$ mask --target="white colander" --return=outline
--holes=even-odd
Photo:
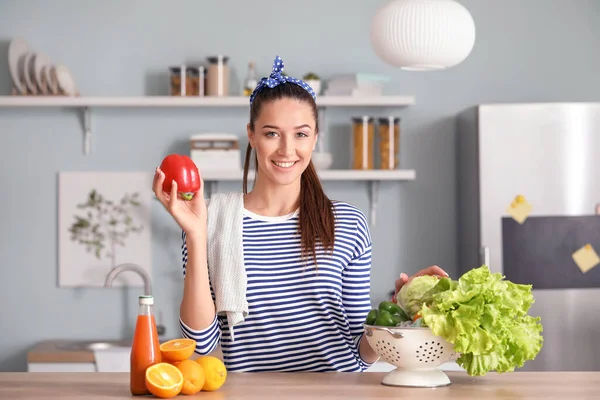
[[[434,335],[428,327],[388,327],[364,325],[367,340],[371,346],[383,360],[397,367],[382,379],[382,384],[390,386],[434,387],[450,385],[451,381],[445,373],[437,368],[455,357],[453,346],[442,338]]]

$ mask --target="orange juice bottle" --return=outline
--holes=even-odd
[[[130,366],[130,390],[133,395],[141,395],[150,394],[145,385],[145,372],[148,367],[154,364],[161,362],[161,353],[156,324],[153,312],[153,296],[139,296],[139,306],[137,320],[135,328],[131,351]]]

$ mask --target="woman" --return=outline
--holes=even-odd
[[[300,80],[282,75],[283,63],[277,56],[270,77],[262,79],[250,98],[250,119],[247,129],[249,142],[244,163],[243,194],[243,262],[247,277],[247,298],[249,311],[243,323],[236,326],[235,341],[231,337],[227,320],[215,312],[214,292],[207,265],[207,207],[201,191],[190,202],[179,200],[175,181],[171,193],[162,192],[164,174],[157,169],[154,182],[154,192],[183,230],[184,293],[180,309],[180,323],[183,336],[197,340],[196,353],[209,354],[220,342],[225,364],[229,371],[363,371],[379,358],[363,337],[363,323],[370,308],[371,239],[365,215],[358,209],[347,203],[330,200],[324,192],[310,157],[317,143],[319,130],[315,94],[307,84]],[[251,191],[247,191],[247,176],[253,149],[257,170],[255,182]],[[431,267],[421,273],[446,274],[437,267]],[[396,292],[408,278],[404,275],[396,283]]]

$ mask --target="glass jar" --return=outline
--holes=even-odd
[[[374,130],[373,117],[364,116],[362,117],[356,117],[352,118],[353,124],[353,169],[365,170],[374,168]]]
[[[198,70],[193,67],[186,67],[186,96],[198,96],[199,79]]]
[[[187,80],[187,70],[185,64],[180,66],[174,66],[169,68],[170,72],[170,92],[171,96],[185,96],[188,91],[187,88],[188,87]]]
[[[399,165],[399,157],[400,125],[400,117],[389,117],[387,118],[379,118],[379,155],[380,169],[396,169]]]
[[[207,58],[209,65],[207,69],[207,75],[206,96],[227,96],[229,91],[229,75],[228,56],[218,55]]]
[[[187,96],[205,96],[206,79],[205,74],[205,66],[199,66],[195,67],[187,67],[187,74],[186,78],[188,82],[186,93],[187,93]]]

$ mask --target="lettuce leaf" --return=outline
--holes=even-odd
[[[434,293],[431,289],[435,287],[438,282],[438,278],[434,276],[424,275],[413,279],[410,284],[406,284],[401,288],[396,297],[396,303],[403,309],[411,320],[421,309],[423,305],[430,302]]]
[[[456,281],[449,278],[435,278],[437,283],[431,287],[432,280],[417,276],[409,284],[402,297],[399,292],[397,300],[422,316],[424,324],[430,328],[434,334],[443,338],[454,345],[454,350],[460,355],[456,362],[472,376],[481,376],[491,371],[500,373],[511,372],[524,365],[526,361],[534,359],[542,348],[543,343],[541,318],[528,315],[529,310],[534,301],[532,293],[532,285],[515,284],[507,280],[499,273],[491,273],[488,267],[484,265],[467,272]],[[420,309],[416,310],[416,304],[421,304]],[[419,293],[423,288],[427,290]]]

